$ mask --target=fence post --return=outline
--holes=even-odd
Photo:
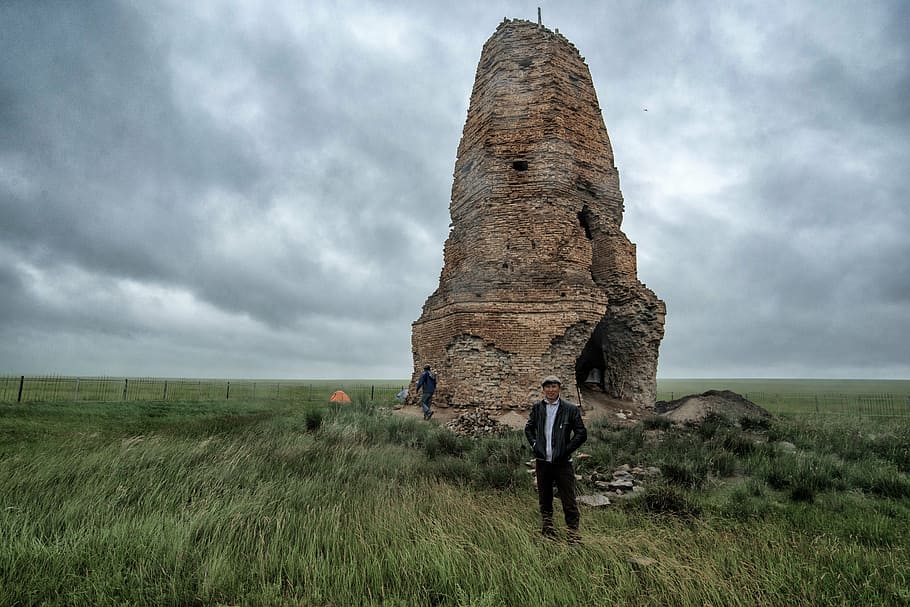
[[[18,393],[17,402],[21,402],[22,398],[23,389],[24,383],[24,375],[20,377],[20,379]]]
[[[78,401],[79,377],[78,379],[78,376],[75,380],[74,401]]]
[[[374,400],[374,387],[375,386],[371,385],[371,394],[370,399],[371,401]]]
[[[255,399],[256,387],[256,382],[253,382],[252,389],[252,398]]]
[[[164,381],[163,396],[163,400],[167,402],[167,397],[168,381],[166,380]]]
[[[126,401],[128,385],[128,380],[126,377],[124,380],[124,384],[122,394],[122,401]]]
[[[226,400],[229,400],[230,392],[230,381],[227,382],[226,396]]]

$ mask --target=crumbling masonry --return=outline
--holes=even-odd
[[[647,406],[654,403],[659,343],[663,336],[665,304],[637,279],[636,248],[621,231],[623,201],[613,154],[588,67],[575,47],[563,36],[530,21],[504,20],[483,47],[455,165],[450,210],[452,225],[444,250],[444,265],[437,290],[426,300],[421,316],[413,325],[414,382],[426,363],[438,373],[439,383],[434,403],[441,406],[503,406],[523,408],[540,396],[540,379],[553,373],[561,377],[565,394],[574,400],[583,385],[597,388],[609,396]]]

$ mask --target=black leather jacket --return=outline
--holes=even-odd
[[[560,398],[552,433],[552,444],[553,448],[552,463],[561,463],[569,460],[572,453],[586,441],[587,432],[582,419],[580,410],[575,404]],[[546,459],[546,401],[542,400],[533,405],[525,429],[525,435],[532,449],[534,457],[538,459]]]

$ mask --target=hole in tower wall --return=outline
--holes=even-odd
[[[522,160],[512,162],[512,168],[517,171],[528,171],[528,161]]]
[[[594,239],[591,230],[592,214],[589,208],[586,205],[578,214],[579,223],[584,230],[586,237],[590,240]]]

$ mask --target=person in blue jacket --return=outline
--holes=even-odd
[[[586,441],[587,433],[578,406],[560,397],[561,383],[557,377],[550,375],[542,380],[543,399],[533,405],[525,429],[526,438],[532,449],[536,466],[536,478],[542,522],[542,533],[549,538],[554,535],[553,512],[554,484],[558,491],[570,540],[577,543],[580,515],[575,494],[575,474],[571,457],[573,452]]]
[[[431,409],[432,398],[436,388],[437,381],[437,377],[431,370],[430,365],[425,365],[424,369],[420,376],[416,385],[415,393],[420,393],[421,389],[423,390],[420,401],[423,412],[424,420],[428,420],[432,417],[433,413]]]

